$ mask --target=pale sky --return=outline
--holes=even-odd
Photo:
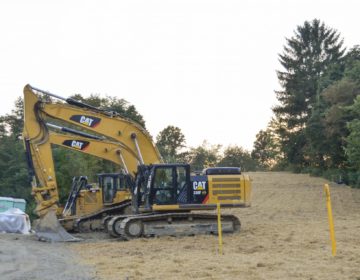
[[[282,52],[286,37],[291,37],[297,25],[302,25],[305,20],[320,19],[328,26],[338,30],[344,39],[344,44],[348,49],[360,43],[359,19],[360,1],[303,0],[195,1],[146,0],[142,1],[99,0],[65,1],[12,0],[0,2],[0,116],[10,112],[17,97],[22,95],[22,88],[28,83],[36,87],[67,97],[75,93],[80,93],[85,96],[95,93],[123,98],[135,106],[145,119],[147,128],[154,137],[169,124],[180,127],[186,138],[188,146],[196,147],[206,140],[211,144],[238,145],[251,150],[257,131],[265,128],[272,115],[271,107],[276,103],[274,91],[280,89],[275,71],[280,68],[277,55]]]

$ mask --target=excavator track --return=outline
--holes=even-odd
[[[155,213],[153,214],[149,214],[126,216],[127,215],[113,217],[108,223],[108,231],[112,236],[128,240],[143,237],[170,236],[190,236],[202,234],[218,234],[217,219],[217,214],[181,213]],[[239,232],[241,225],[239,219],[233,215],[221,215],[222,227],[222,232],[227,233]]]
[[[126,208],[131,206],[131,202],[132,201],[128,200],[109,208],[104,208],[94,213],[78,218],[74,221],[73,230],[77,232],[84,232],[104,230],[102,219],[104,219],[104,217],[122,214],[122,213],[126,212]]]

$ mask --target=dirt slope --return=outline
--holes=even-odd
[[[102,279],[352,279],[360,280],[360,191],[337,185],[331,185],[331,189],[338,251],[336,257],[332,257],[323,187],[325,180],[302,175],[283,173],[250,173],[253,180],[253,202],[251,208],[223,211],[238,215],[243,225],[240,234],[224,236],[224,255],[220,256],[217,252],[217,236],[200,236],[196,237],[143,239],[125,242],[111,240],[74,244],[70,247],[80,256],[83,263],[94,267],[96,276]]]
[[[304,175],[297,175],[285,173],[252,173],[253,185],[253,202],[251,208],[227,210],[222,212],[236,214],[242,221],[242,231],[236,235],[224,235],[224,255],[218,255],[217,236],[204,236],[175,238],[171,237],[135,240],[128,242],[114,240],[100,234],[83,235],[87,240],[80,243],[63,243],[53,244],[38,242],[34,237],[9,234],[0,234],[0,279],[18,280],[23,279],[121,279],[252,279],[347,279],[360,280],[360,191],[337,185],[331,185],[331,189],[338,251],[336,257],[332,257],[323,187],[325,180]]]

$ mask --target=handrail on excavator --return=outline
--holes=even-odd
[[[119,116],[119,114],[113,111],[107,111],[88,104],[83,102],[81,102],[72,98],[66,98],[56,94],[34,87],[30,85],[29,86],[30,88],[35,91],[64,101],[70,105],[77,106],[77,107],[89,109],[96,112],[102,113],[108,116]]]

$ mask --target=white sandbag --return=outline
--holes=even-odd
[[[11,208],[6,211],[1,213],[0,214],[0,232],[13,233],[18,233],[27,234],[30,232],[31,228],[30,220],[28,215],[19,209],[17,208]]]

